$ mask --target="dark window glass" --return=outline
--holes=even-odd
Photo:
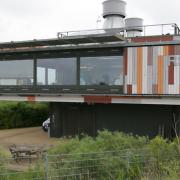
[[[0,61],[0,85],[33,85],[33,60],[13,60],[11,61]]]
[[[123,61],[122,56],[105,56],[103,57],[82,57],[80,61],[80,85],[123,85]]]
[[[38,85],[75,85],[76,83],[76,58],[56,58],[52,59],[38,59],[37,62],[37,81]]]

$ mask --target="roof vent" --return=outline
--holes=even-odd
[[[125,19],[125,28],[127,33],[127,37],[134,37],[141,36],[143,31],[143,19],[139,18],[129,18]]]
[[[121,0],[107,0],[103,2],[103,18],[105,19],[103,27],[105,29],[122,28],[124,28],[124,19],[126,16],[126,2]]]

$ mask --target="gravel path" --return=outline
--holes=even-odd
[[[58,141],[58,139],[56,138],[50,138],[48,137],[48,133],[44,132],[41,127],[36,127],[32,128],[26,128],[16,129],[4,130],[0,130],[0,146],[6,149],[8,149],[9,146],[13,144],[24,144],[37,145],[35,144],[42,145],[52,145],[57,143]]]

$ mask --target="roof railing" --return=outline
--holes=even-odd
[[[92,29],[84,30],[72,31],[58,32],[57,35],[58,38],[62,38],[72,36],[81,36],[85,35],[83,36],[92,35],[103,34],[118,33],[122,35],[124,35],[124,28],[115,28],[111,29]]]
[[[180,29],[176,23],[169,23],[167,24],[158,24],[139,26],[131,26],[130,28],[133,29],[143,29],[142,36],[147,36],[164,35],[180,35]],[[96,34],[101,34],[116,33],[121,35],[126,36],[127,32],[126,31],[126,29],[130,27],[125,27],[127,28],[121,28],[103,29],[94,29],[84,30],[72,31],[58,32],[57,35],[58,38],[63,38],[71,36],[88,36]]]

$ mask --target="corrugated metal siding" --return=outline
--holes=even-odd
[[[125,93],[130,94],[155,94],[159,95],[168,94],[180,94],[180,45],[172,46],[165,46],[143,47],[130,47],[125,50],[124,57],[124,61],[125,89]]]

